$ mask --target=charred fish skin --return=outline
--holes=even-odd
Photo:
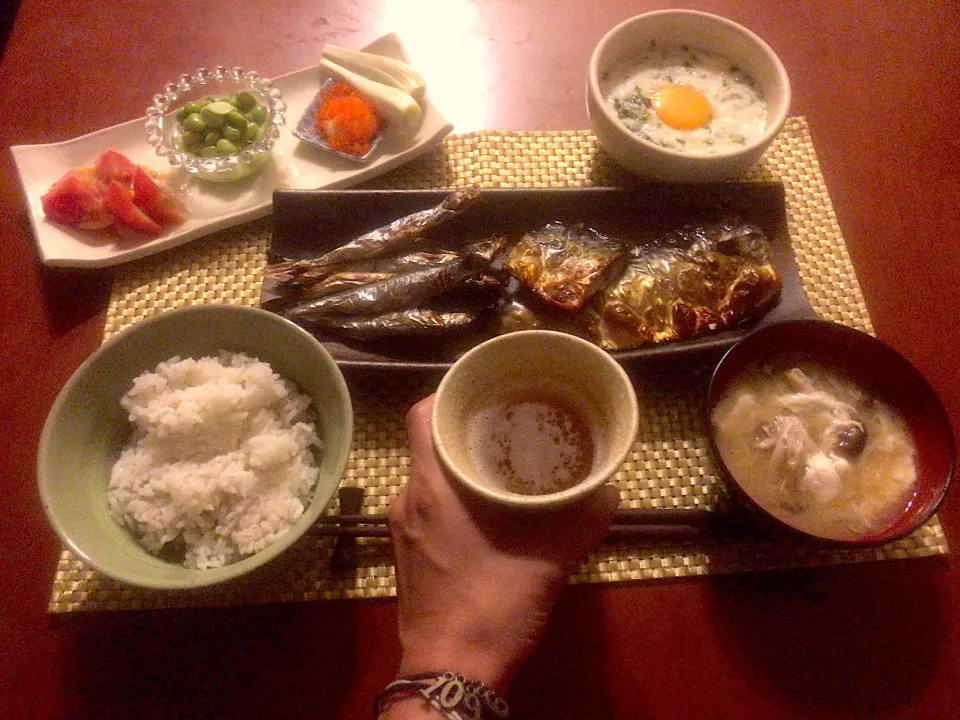
[[[504,236],[493,236],[491,238],[471,243],[465,246],[461,251],[460,255],[473,264],[480,265],[490,266],[498,260],[507,246],[509,242],[508,238]]]
[[[763,314],[778,298],[782,289],[782,278],[772,265],[743,268],[738,276],[730,286],[730,290],[724,300],[720,314],[721,319],[720,328],[733,327],[743,320],[748,320]]]
[[[396,277],[396,273],[374,272],[337,272],[320,281],[293,294],[270,297],[262,302],[261,307],[270,311],[277,312],[309,300],[315,300],[352,289],[366,286]]]
[[[303,299],[318,298],[356,288],[391,279],[397,275],[395,273],[385,272],[340,272],[329,276],[322,281],[308,288]]]
[[[401,274],[437,266],[457,259],[460,255],[456,252],[448,250],[434,252],[422,251],[414,251],[400,255],[375,258],[345,265],[340,268],[340,272],[363,272]]]
[[[312,322],[323,316],[344,315],[375,315],[411,308],[428,299],[444,294],[474,276],[476,271],[462,258],[454,262],[398,276],[379,282],[314,300],[305,301],[281,311],[282,315],[296,322]]]
[[[583,308],[589,298],[600,289],[615,270],[619,261],[626,256],[626,248],[623,243],[581,226],[569,226],[559,223],[549,223],[541,229],[525,234],[511,249],[505,263],[506,270],[522,282],[540,298],[551,305],[569,311],[577,311]]]
[[[633,249],[629,264],[621,277],[597,297],[591,312],[591,333],[595,342],[607,350],[628,350],[652,343],[688,339],[731,328],[764,314],[779,296],[782,285],[781,277],[769,258],[769,244],[759,227],[749,225],[715,224],[684,229],[665,238],[663,246]]]
[[[315,323],[318,328],[356,340],[370,340],[397,337],[431,337],[459,332],[473,326],[480,318],[481,312],[440,312],[430,309],[413,309],[369,317],[350,319],[331,317],[317,318]]]
[[[393,276],[433,267],[457,260],[461,256],[454,251],[426,252],[413,251],[402,255],[376,258],[327,269],[315,274],[306,273],[295,280],[291,276],[280,273],[266,276],[263,295],[267,298],[262,305],[267,309],[288,307],[305,300],[330,294],[330,289],[342,284],[339,289],[348,289],[346,283],[357,286],[383,280]],[[354,277],[354,281],[344,281],[349,277]],[[365,282],[361,279],[365,276],[369,279]]]
[[[317,258],[276,264],[267,269],[268,276],[276,279],[280,287],[297,287],[315,282],[331,272],[332,268],[405,250],[419,239],[423,234],[465,211],[480,199],[480,191],[478,186],[469,186],[454,191],[437,206],[412,213],[367,233]]]
[[[507,242],[506,238],[497,236],[490,239],[469,244],[460,250],[414,251],[398,255],[375,257],[339,266],[335,272],[309,288],[322,287],[329,281],[339,278],[381,275],[385,277],[373,279],[385,279],[389,275],[400,275],[423,269],[433,268],[465,258],[474,263],[489,263],[505,246]]]

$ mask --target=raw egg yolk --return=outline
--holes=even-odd
[[[709,102],[705,96],[691,87],[677,84],[662,87],[653,95],[653,104],[655,112],[661,121],[672,128],[683,130],[692,130],[702,127],[710,120],[712,112]]]

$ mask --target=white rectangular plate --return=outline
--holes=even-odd
[[[183,178],[183,193],[188,219],[159,236],[133,242],[120,239],[112,234],[75,230],[46,220],[39,198],[70,169],[90,165],[105,150],[114,149],[129,157],[132,161],[164,173],[172,171],[165,159],[157,157],[146,141],[143,118],[114,126],[60,143],[12,146],[11,151],[29,208],[30,220],[43,264],[52,266],[97,268],[111,266],[173,248],[198,237],[267,215],[272,211],[272,196],[275,189],[296,189],[347,188],[398,167],[437,145],[453,128],[427,98],[422,125],[415,136],[404,140],[387,134],[368,164],[362,166],[301,142],[291,132],[328,75],[317,66],[284,75],[273,80],[287,106],[286,121],[270,159],[256,175],[232,184],[209,183],[193,178]],[[397,59],[409,59],[397,35],[387,34],[363,49]]]

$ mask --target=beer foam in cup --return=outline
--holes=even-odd
[[[633,446],[638,422],[637,400],[629,377],[609,354],[585,340],[563,333],[536,330],[511,333],[489,340],[468,352],[448,371],[437,390],[433,421],[434,444],[445,467],[465,486],[492,501],[515,507],[548,508],[570,504],[595,490],[614,474]]]
[[[518,494],[536,495],[565,490],[578,484],[589,476],[595,466],[597,445],[595,435],[599,434],[580,410],[559,393],[532,389],[496,399],[486,406],[479,408],[468,417],[466,431],[466,454],[477,474],[490,484]]]

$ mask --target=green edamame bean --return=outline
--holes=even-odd
[[[247,118],[238,110],[234,110],[226,115],[226,120],[227,124],[241,131],[245,129],[248,123]]]
[[[261,125],[267,120],[267,111],[262,105],[258,105],[249,112],[249,119],[256,124]]]
[[[258,124],[251,122],[247,126],[243,132],[243,140],[247,143],[251,143],[257,139],[259,133],[260,127]]]
[[[245,113],[254,109],[257,105],[257,100],[250,92],[240,92],[237,96],[237,102],[235,103],[240,110]]]
[[[200,116],[205,123],[207,127],[214,128],[220,128],[224,123],[224,116],[218,113],[211,111],[209,105],[201,111]]]
[[[204,133],[207,129],[207,124],[199,113],[192,113],[183,120],[183,128],[188,131],[198,133]]]
[[[220,96],[210,96],[187,103],[177,111],[176,116],[180,124],[181,133],[180,144],[186,151],[198,156],[209,158],[234,154],[257,139],[268,116],[267,108],[260,104],[252,93],[245,91],[236,91]]]

